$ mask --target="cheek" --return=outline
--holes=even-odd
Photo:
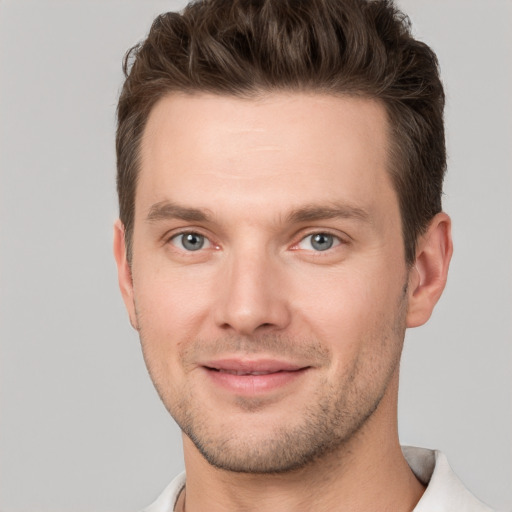
[[[386,271],[374,267],[361,268],[345,268],[334,270],[323,275],[319,273],[313,274],[310,279],[301,283],[294,293],[298,297],[308,301],[308,308],[315,311],[319,317],[331,316],[331,321],[336,324],[336,318],[349,317],[371,314],[395,305],[393,298],[397,297],[402,287],[401,283],[402,277],[398,278],[398,273],[394,273],[390,270]]]
[[[196,339],[199,335],[207,312],[205,293],[198,284],[198,280],[191,279],[178,273],[160,272],[141,272],[134,275],[135,302],[140,331],[141,344],[145,362],[154,383],[161,394],[173,393],[174,385],[183,378],[180,356],[188,340]]]
[[[168,405],[179,390],[178,384],[184,377],[180,356],[187,339],[193,338],[198,324],[197,316],[192,309],[192,305],[197,305],[195,298],[196,292],[188,286],[183,286],[179,279],[174,278],[162,272],[151,272],[146,271],[138,273],[134,272],[134,285],[136,309],[139,326],[139,333],[143,355],[147,368],[155,386],[165,404]]]
[[[151,266],[147,265],[142,270],[134,269],[134,288],[137,311],[142,323],[148,329],[156,331],[173,339],[185,332],[192,336],[201,319],[208,310],[208,302],[210,294],[209,287],[210,277],[198,267],[191,269],[174,269],[164,265],[157,265]]]
[[[380,264],[372,267],[343,269],[322,277],[318,276],[314,280],[295,292],[298,297],[304,297],[307,302],[297,306],[304,318],[312,335],[328,343],[333,351],[343,353],[345,357],[355,356],[358,351],[366,350],[366,346],[379,343],[380,336],[394,329],[397,315],[397,309],[402,297],[405,278],[399,269],[385,269]]]

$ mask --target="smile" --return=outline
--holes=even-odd
[[[251,361],[236,359],[225,359],[213,362],[209,362],[202,366],[211,382],[217,387],[236,395],[251,396],[265,394],[283,389],[291,385],[307,372],[310,366],[302,366],[286,362],[274,360],[261,360]]]
[[[227,373],[232,375],[245,376],[250,375],[248,376],[253,376],[268,375],[274,373],[279,373],[284,370],[279,370],[278,372],[268,371],[255,371],[251,372],[247,371],[232,370],[220,369],[210,368],[211,370],[220,372],[221,373]],[[296,371],[298,370],[293,370]]]

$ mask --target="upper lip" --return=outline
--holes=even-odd
[[[244,374],[253,373],[275,373],[281,371],[295,371],[306,368],[306,366],[285,361],[274,359],[257,359],[225,358],[206,362],[201,365],[211,370],[212,369],[223,371],[235,372]]]

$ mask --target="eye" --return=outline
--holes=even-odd
[[[299,242],[298,247],[305,250],[326,251],[340,244],[341,242],[339,238],[331,234],[327,233],[315,233],[305,237]]]
[[[210,241],[204,236],[198,233],[194,232],[187,232],[185,233],[181,233],[174,236],[170,239],[171,244],[180,249],[187,251],[197,251],[201,249],[208,248],[211,246]]]

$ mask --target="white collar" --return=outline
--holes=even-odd
[[[413,512],[492,512],[492,510],[472,495],[464,486],[450,467],[444,454],[439,451],[407,446],[403,446],[402,451],[411,469],[415,475],[427,488]],[[180,493],[185,486],[185,471],[173,479],[154,503],[141,512],[172,512]]]
[[[481,502],[469,492],[455,474],[449,465],[446,457],[441,451],[407,446],[402,446],[402,452],[415,476],[428,488],[412,512],[493,512],[490,508]]]

